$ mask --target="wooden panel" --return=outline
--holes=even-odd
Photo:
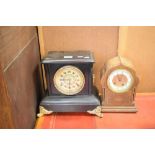
[[[37,34],[36,27],[0,27],[0,60],[2,64],[4,77],[6,81],[8,94],[11,101],[10,106],[10,110],[13,126],[15,128],[33,128],[35,124],[37,109],[41,96],[41,83],[40,56],[39,51],[38,38]],[[6,125],[3,119],[2,121],[2,125]],[[1,110],[4,111],[4,109]]]
[[[29,41],[33,36],[36,32],[36,28],[34,27],[22,27],[15,26],[17,27],[0,27],[0,60],[2,67],[2,69],[6,69],[4,68],[10,63],[8,62],[12,61],[15,57],[21,50],[25,46],[29,43]]]
[[[8,68],[7,72],[5,72],[5,77],[7,81],[8,87],[9,92],[14,104],[13,109],[13,114],[16,119],[15,120],[15,121],[17,128],[25,128],[30,127],[32,128],[35,123],[36,118],[36,114],[37,104],[38,104],[40,99],[37,95],[37,91],[39,94],[41,88],[39,82],[42,79],[39,79],[40,75],[39,74],[39,59],[38,47],[36,46],[37,42],[36,36],[32,41],[25,49],[23,52],[13,64]]]
[[[139,83],[137,91],[140,92],[155,92],[155,79],[154,81],[155,73],[155,27],[150,27],[144,26],[138,27],[135,26],[131,27],[120,27],[119,38],[119,46],[118,51],[121,56],[124,56],[130,59],[133,63],[137,72],[137,74],[140,79],[140,83]]]
[[[42,26],[38,26],[38,35],[39,39],[40,51],[40,55],[42,59],[45,55],[46,55],[44,43],[43,27]],[[42,71],[43,77],[44,81],[43,79],[44,85],[44,89],[47,89],[47,84],[45,79],[46,79],[45,75],[45,71],[43,65],[42,66]]]
[[[38,30],[39,34],[38,32],[39,39],[40,49],[41,59],[46,53],[45,54],[44,40],[43,31],[43,27],[42,26],[38,26]]]
[[[103,27],[85,26],[86,27],[78,26],[73,27],[67,26],[56,26],[50,27],[43,27],[43,32],[44,44],[45,52],[49,51],[50,50],[68,50],[66,51],[71,50],[69,51],[76,50],[90,50],[94,52],[94,54],[96,62],[94,66],[94,72],[96,76],[96,78],[95,83],[100,90],[101,90],[100,81],[100,70],[106,60],[112,57],[117,55],[118,34],[118,31],[119,27],[107,27],[101,26]]]
[[[5,79],[4,78],[1,66],[0,67],[0,128],[14,128],[14,125],[12,117],[11,104],[12,104],[10,96],[9,96],[7,88]]]

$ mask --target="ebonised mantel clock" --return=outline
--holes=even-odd
[[[108,60],[103,69],[101,69],[101,83],[103,92],[102,111],[103,112],[136,112],[137,110],[135,104],[135,97],[137,85],[139,81],[134,68],[133,65],[129,59],[119,56],[118,56]]]
[[[48,87],[47,94],[43,99],[40,104],[40,112],[37,116],[41,116],[45,114],[49,114],[53,112],[87,112],[93,114],[95,114],[101,117],[102,116],[101,111],[100,101],[97,96],[96,94],[98,94],[94,91],[93,80],[93,74],[92,69],[94,61],[95,63],[93,55],[90,51],[50,51],[46,57],[41,61],[44,66],[46,77],[47,85]]]

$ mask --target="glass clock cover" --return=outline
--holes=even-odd
[[[113,71],[112,71],[108,77],[107,82],[107,84],[110,90],[117,93],[122,93],[126,92],[132,87],[133,83],[133,77],[132,75],[128,70],[124,69],[117,69]]]
[[[54,76],[53,82],[54,80],[54,85],[58,91],[62,93],[62,94],[69,95],[74,95],[80,92],[83,88],[85,83],[85,79],[83,73],[82,74],[81,70],[74,66],[69,65],[65,66],[64,66],[57,70]]]

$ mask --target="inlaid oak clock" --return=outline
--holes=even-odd
[[[106,63],[104,67],[101,71],[101,81],[103,93],[102,111],[105,112],[136,112],[137,110],[135,104],[135,100],[136,88],[139,80],[138,79],[134,68],[131,62],[127,59],[123,57],[118,56],[111,59]]]
[[[47,90],[47,94],[43,99],[40,104],[40,114],[37,116],[40,116],[44,114],[49,114],[53,112],[86,112],[100,116],[102,115],[101,112],[100,100],[98,98],[97,94],[94,89],[93,82],[93,73],[92,69],[94,61],[94,58],[92,52],[88,51],[72,51],[74,52],[68,51],[52,51],[48,53],[48,55],[41,61],[44,66],[46,77],[47,84],[48,88]]]

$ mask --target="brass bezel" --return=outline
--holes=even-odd
[[[70,65],[65,65],[67,66],[64,66],[58,69],[55,74],[53,80],[54,85],[57,90],[61,93],[65,95],[74,95],[80,92],[81,92],[84,87],[85,83],[85,79],[84,75],[80,69],[74,66]],[[82,81],[82,85],[81,85],[80,89],[76,90],[78,91],[70,92],[66,92],[60,89],[60,88],[56,83],[57,74],[60,74],[62,71],[63,70],[67,68],[70,68],[75,71],[78,72],[79,76],[80,75]]]
[[[108,76],[107,79],[106,83],[107,81],[107,85],[110,90],[115,93],[119,93],[119,94],[128,92],[132,87],[134,83],[134,79],[132,74],[129,70],[122,68],[123,69],[120,68],[118,69],[113,70]],[[129,86],[126,90],[122,91],[117,91],[111,88],[110,84],[109,84],[108,80],[112,72],[116,71],[117,70],[124,70],[128,72],[129,74],[130,72],[131,81],[130,88]]]

